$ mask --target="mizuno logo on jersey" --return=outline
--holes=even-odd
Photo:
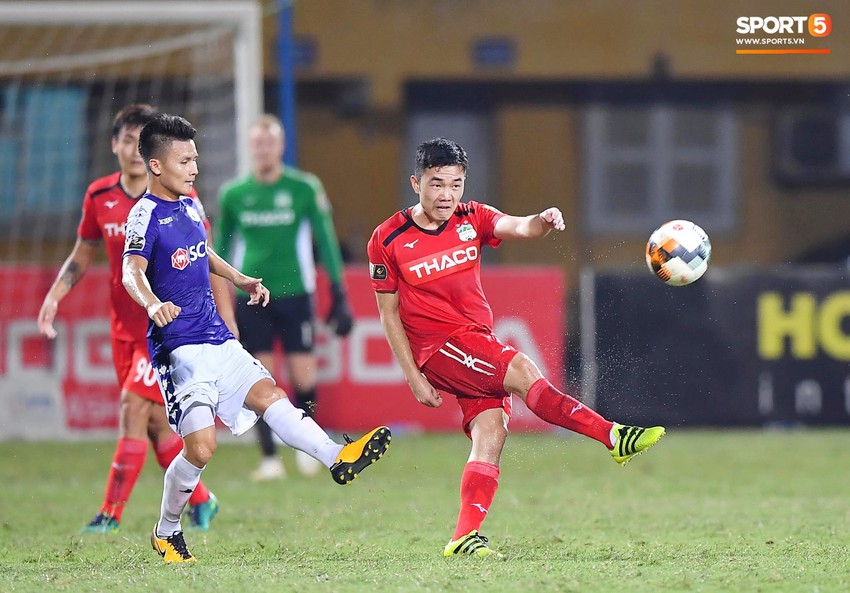
[[[404,275],[407,282],[414,285],[423,283],[436,278],[474,267],[479,256],[479,251],[477,245],[470,245],[462,249],[451,248],[442,252],[417,260],[407,263],[404,268]]]
[[[108,209],[112,209],[113,208],[119,203],[117,199],[112,201],[105,201],[104,204]]]
[[[419,240],[420,239],[414,239],[416,240],[404,244],[403,247],[408,248],[414,248],[414,247]]]

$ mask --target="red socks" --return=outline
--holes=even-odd
[[[485,519],[496,493],[500,471],[498,467],[490,463],[475,461],[471,461],[466,464],[462,477],[460,491],[461,505],[455,533],[452,539],[456,540],[474,530],[479,530],[482,523]]]
[[[610,448],[610,432],[614,424],[570,396],[561,392],[552,386],[545,378],[541,378],[532,385],[526,396],[526,403],[529,409],[543,420],[593,438]],[[479,530],[487,514],[496,494],[500,472],[497,466],[486,462],[472,461],[466,464],[461,480],[460,493],[461,504],[456,529],[452,539],[456,540],[474,530]]]
[[[134,486],[146,460],[148,440],[122,438],[118,440],[109,475],[105,492],[104,502],[100,512],[110,516],[120,522],[124,507],[129,498]]]
[[[165,471],[174,459],[183,449],[183,440],[175,433],[167,440],[158,444],[155,448],[156,460]],[[189,505],[194,506],[208,501],[210,496],[208,490],[201,480],[200,480],[189,499]]]
[[[532,385],[526,396],[526,405],[536,415],[547,422],[573,431],[592,438],[602,443],[610,449],[611,445],[610,432],[614,424],[606,420],[597,413],[570,396],[561,392],[551,385],[546,378],[541,378]]]

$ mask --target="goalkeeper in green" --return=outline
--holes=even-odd
[[[247,307],[247,298],[237,298],[237,322],[243,346],[273,373],[273,343],[276,338],[282,345],[296,406],[312,416],[316,407],[315,310],[316,270],[314,256],[314,244],[331,283],[331,307],[326,323],[339,336],[347,336],[354,325],[342,278],[343,263],[338,240],[334,229],[330,205],[320,180],[314,175],[283,164],[285,133],[280,120],[275,116],[266,114],[257,119],[249,128],[249,144],[253,165],[251,175],[229,181],[222,187],[219,198],[220,210],[216,236],[219,254],[243,273],[262,279],[272,296],[268,307]],[[263,460],[252,476],[255,480],[279,479],[286,475],[269,427],[262,420],[257,424]],[[312,476],[323,468],[311,457],[296,451],[296,462],[301,473]]]

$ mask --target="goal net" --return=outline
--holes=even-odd
[[[101,382],[108,397],[115,398],[115,381],[108,352],[108,317],[105,278],[87,279],[61,305],[58,327],[63,334],[48,346],[38,336],[35,321],[42,298],[75,239],[85,188],[91,181],[118,169],[110,144],[112,118],[126,103],[147,102],[163,111],[184,116],[198,129],[199,169],[197,189],[209,211],[214,215],[217,189],[223,181],[248,168],[245,138],[247,123],[262,111],[261,11],[258,2],[245,0],[211,2],[150,0],[146,2],[120,1],[62,1],[0,2],[0,258],[0,417],[5,418],[7,434],[14,419],[7,411],[14,406],[17,416],[42,413],[55,397],[64,398],[64,414],[84,416],[98,403],[76,401],[73,389],[97,394]],[[65,418],[65,424],[83,420]],[[106,428],[113,420],[102,419]]]

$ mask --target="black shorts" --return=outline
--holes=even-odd
[[[285,353],[305,353],[313,351],[315,336],[315,313],[313,295],[306,294],[292,297],[271,298],[267,306],[257,305],[247,305],[247,300],[243,298],[238,299],[236,314],[241,341],[245,349],[252,353],[271,352],[275,338],[280,339]]]

